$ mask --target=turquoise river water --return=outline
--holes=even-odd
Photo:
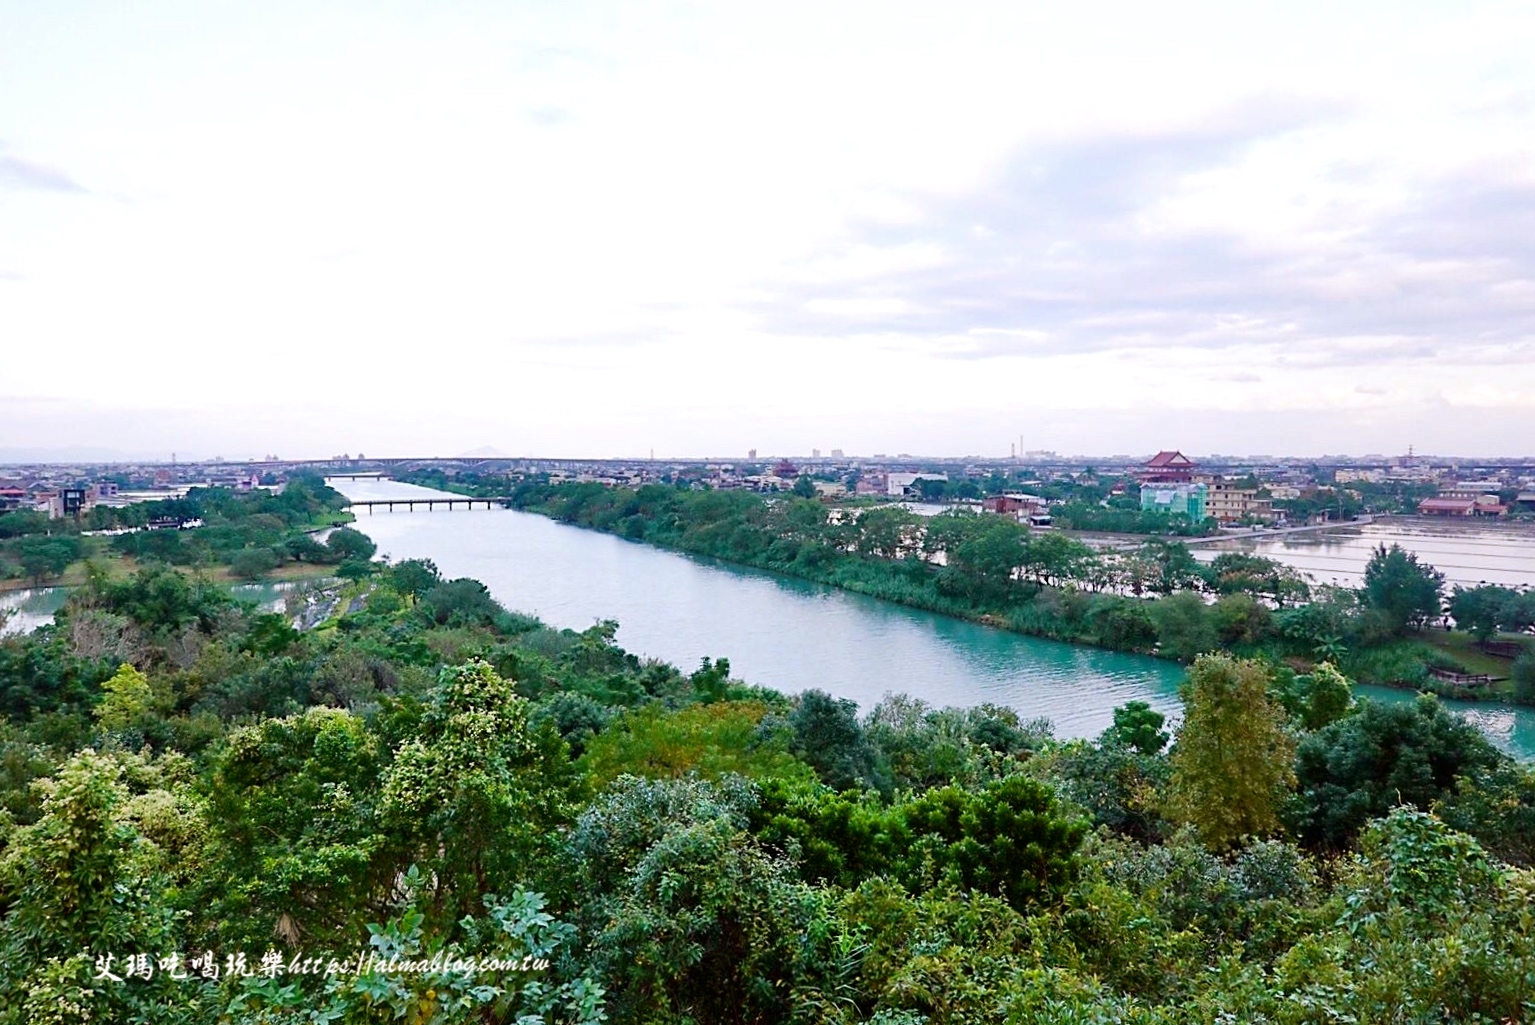
[[[703,657],[729,657],[733,676],[789,693],[818,688],[869,709],[887,693],[905,693],[935,706],[968,706],[989,702],[1010,706],[1026,717],[1048,717],[1061,737],[1094,737],[1110,723],[1114,706],[1141,699],[1175,719],[1182,710],[1176,692],[1184,670],[1168,661],[1063,644],[1001,631],[794,579],[673,553],[529,514],[500,509],[455,510],[359,512],[357,525],[392,559],[431,558],[446,575],[479,578],[507,608],[536,615],[552,626],[583,629],[602,619],[619,621],[618,642],[628,650],[693,669]],[[1471,702],[1449,703],[1504,748],[1524,759],[1535,758],[1535,711]],[[353,500],[439,494],[399,482],[336,480],[333,485]],[[1365,687],[1360,692],[1376,701],[1412,700],[1406,691]]]

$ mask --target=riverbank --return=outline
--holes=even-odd
[[[1187,663],[1202,651],[1223,650],[1309,671],[1312,661],[1330,657],[1356,682],[1503,704],[1514,695],[1506,680],[1485,688],[1463,688],[1433,677],[1434,671],[1472,672],[1454,649],[1426,644],[1418,636],[1383,633],[1375,615],[1342,592],[1276,608],[1262,600],[1265,585],[1261,579],[1232,579],[1228,569],[1264,576],[1266,560],[1245,559],[1259,567],[1225,566],[1218,580],[1180,545],[1160,544],[1129,558],[1128,570],[1163,596],[1146,599],[1092,588],[1092,580],[1102,585],[1104,567],[1097,554],[1055,533],[1029,534],[1001,517],[972,516],[920,522],[899,510],[873,510],[860,517],[839,517],[815,503],[736,492],[692,492],[658,485],[637,490],[570,485],[524,485],[513,492],[514,506],[560,522],[683,553],[797,578],[917,609],[1030,636]],[[933,530],[942,524],[944,561],[933,558]],[[1127,572],[1125,557],[1117,556],[1111,571]],[[1058,587],[1041,581],[1053,578],[1069,582]]]
[[[0,594],[49,588],[74,588],[85,585],[89,576],[88,564],[98,565],[110,579],[119,579],[130,576],[144,565],[143,561],[131,556],[103,552],[70,565],[62,576],[39,583],[22,578],[0,579]],[[228,565],[172,567],[189,576],[199,575],[216,583],[241,584],[284,583],[335,577],[335,565],[295,562],[283,564],[255,579],[238,575]]]

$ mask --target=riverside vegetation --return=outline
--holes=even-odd
[[[1004,708],[936,709],[893,695],[866,714],[815,689],[790,697],[733,680],[726,658],[687,671],[624,653],[609,622],[576,634],[506,611],[473,579],[444,580],[429,561],[409,561],[356,574],[332,618],[305,632],[164,564],[80,587],[54,624],[0,646],[0,1023],[623,1022],[675,1025],[1135,1022],[1525,1021],[1535,1002],[1535,777],[1427,696],[1404,707],[1354,702],[1347,677],[1325,662],[1302,676],[1228,654],[1201,655],[1188,672],[1185,718],[1174,737],[1145,705],[1125,705],[1098,740],[1063,742]],[[355,963],[360,949],[421,968],[285,972],[286,965]],[[517,966],[471,976],[432,967],[459,957]]]
[[[1009,518],[960,510],[925,518],[897,506],[844,508],[790,495],[767,497],[747,491],[698,491],[664,485],[627,489],[599,485],[523,483],[511,492],[514,506],[566,522],[681,551],[737,562],[1031,635],[1188,661],[1203,652],[1222,650],[1270,662],[1281,675],[1329,660],[1353,679],[1463,696],[1492,696],[1535,703],[1535,662],[1524,633],[1535,620],[1535,594],[1498,587],[1457,589],[1448,602],[1458,627],[1485,642],[1498,635],[1524,657],[1501,662],[1506,679],[1483,691],[1469,692],[1433,678],[1431,669],[1466,673],[1478,655],[1445,643],[1443,631],[1425,630],[1444,613],[1443,576],[1396,546],[1376,552],[1362,588],[1310,587],[1296,571],[1261,556],[1229,551],[1202,565],[1182,543],[1157,538],[1135,551],[1102,552],[1056,531],[1032,531]]]
[[[40,585],[63,577],[72,567],[93,559],[100,569],[145,559],[214,572],[236,579],[255,580],[274,575],[303,576],[324,565],[343,576],[362,571],[373,552],[372,542],[350,527],[333,530],[326,545],[315,540],[311,533],[349,521],[346,499],[314,474],[295,474],[278,493],[263,489],[245,492],[219,487],[192,488],[183,498],[136,503],[120,507],[96,506],[85,518],[53,520],[32,510],[0,514],[0,580]],[[202,524],[194,529],[179,529],[190,523]]]

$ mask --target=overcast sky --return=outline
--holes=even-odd
[[[1463,3],[839,3],[623,3],[29,2],[0,2],[0,448],[169,456],[504,453],[599,456],[826,452],[1008,455],[1010,443],[1087,455],[1178,448],[1193,453],[1535,453],[1535,6]]]

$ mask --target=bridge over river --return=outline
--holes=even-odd
[[[381,507],[394,512],[396,505],[413,512],[419,506],[429,511],[440,506],[450,510],[458,507],[467,510],[481,506],[486,509],[498,507],[509,508],[511,500],[505,496],[489,497],[449,496],[444,493],[434,496],[366,499],[350,500],[347,509],[366,509],[372,513]]]

